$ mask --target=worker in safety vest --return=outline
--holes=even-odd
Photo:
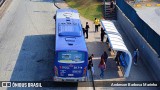
[[[100,25],[99,19],[95,18],[94,25],[95,23],[95,32],[98,32],[98,28]]]

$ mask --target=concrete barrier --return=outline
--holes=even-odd
[[[160,81],[160,58],[159,58],[157,53],[155,51],[147,42],[137,30],[134,26],[134,25],[125,15],[117,6],[117,20],[120,25],[132,43],[134,47],[139,49],[140,53],[140,57],[142,60],[142,61],[147,68],[151,73],[151,74],[153,77],[155,81]]]
[[[5,0],[0,0],[0,8],[2,6]]]

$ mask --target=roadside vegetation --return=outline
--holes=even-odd
[[[100,0],[66,0],[66,1],[69,6],[70,7],[76,9],[77,9],[81,16],[82,16],[93,21],[95,17],[96,18],[100,18],[98,19],[102,18],[102,1]]]

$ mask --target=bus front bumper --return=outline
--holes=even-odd
[[[70,82],[74,82],[83,81],[87,81],[87,77],[75,78],[69,78],[65,77],[67,78],[61,77],[56,77],[54,76],[53,80],[55,81],[59,81]]]

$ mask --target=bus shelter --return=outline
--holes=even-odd
[[[118,31],[116,27],[112,21],[108,20],[101,20],[101,23],[105,33],[106,33],[107,41],[109,42],[111,50],[115,51],[116,53],[116,58],[118,55],[118,59],[121,67],[123,67],[123,69],[124,77],[128,77],[130,72],[132,62],[132,58],[130,53],[127,48],[123,40],[121,35]]]

